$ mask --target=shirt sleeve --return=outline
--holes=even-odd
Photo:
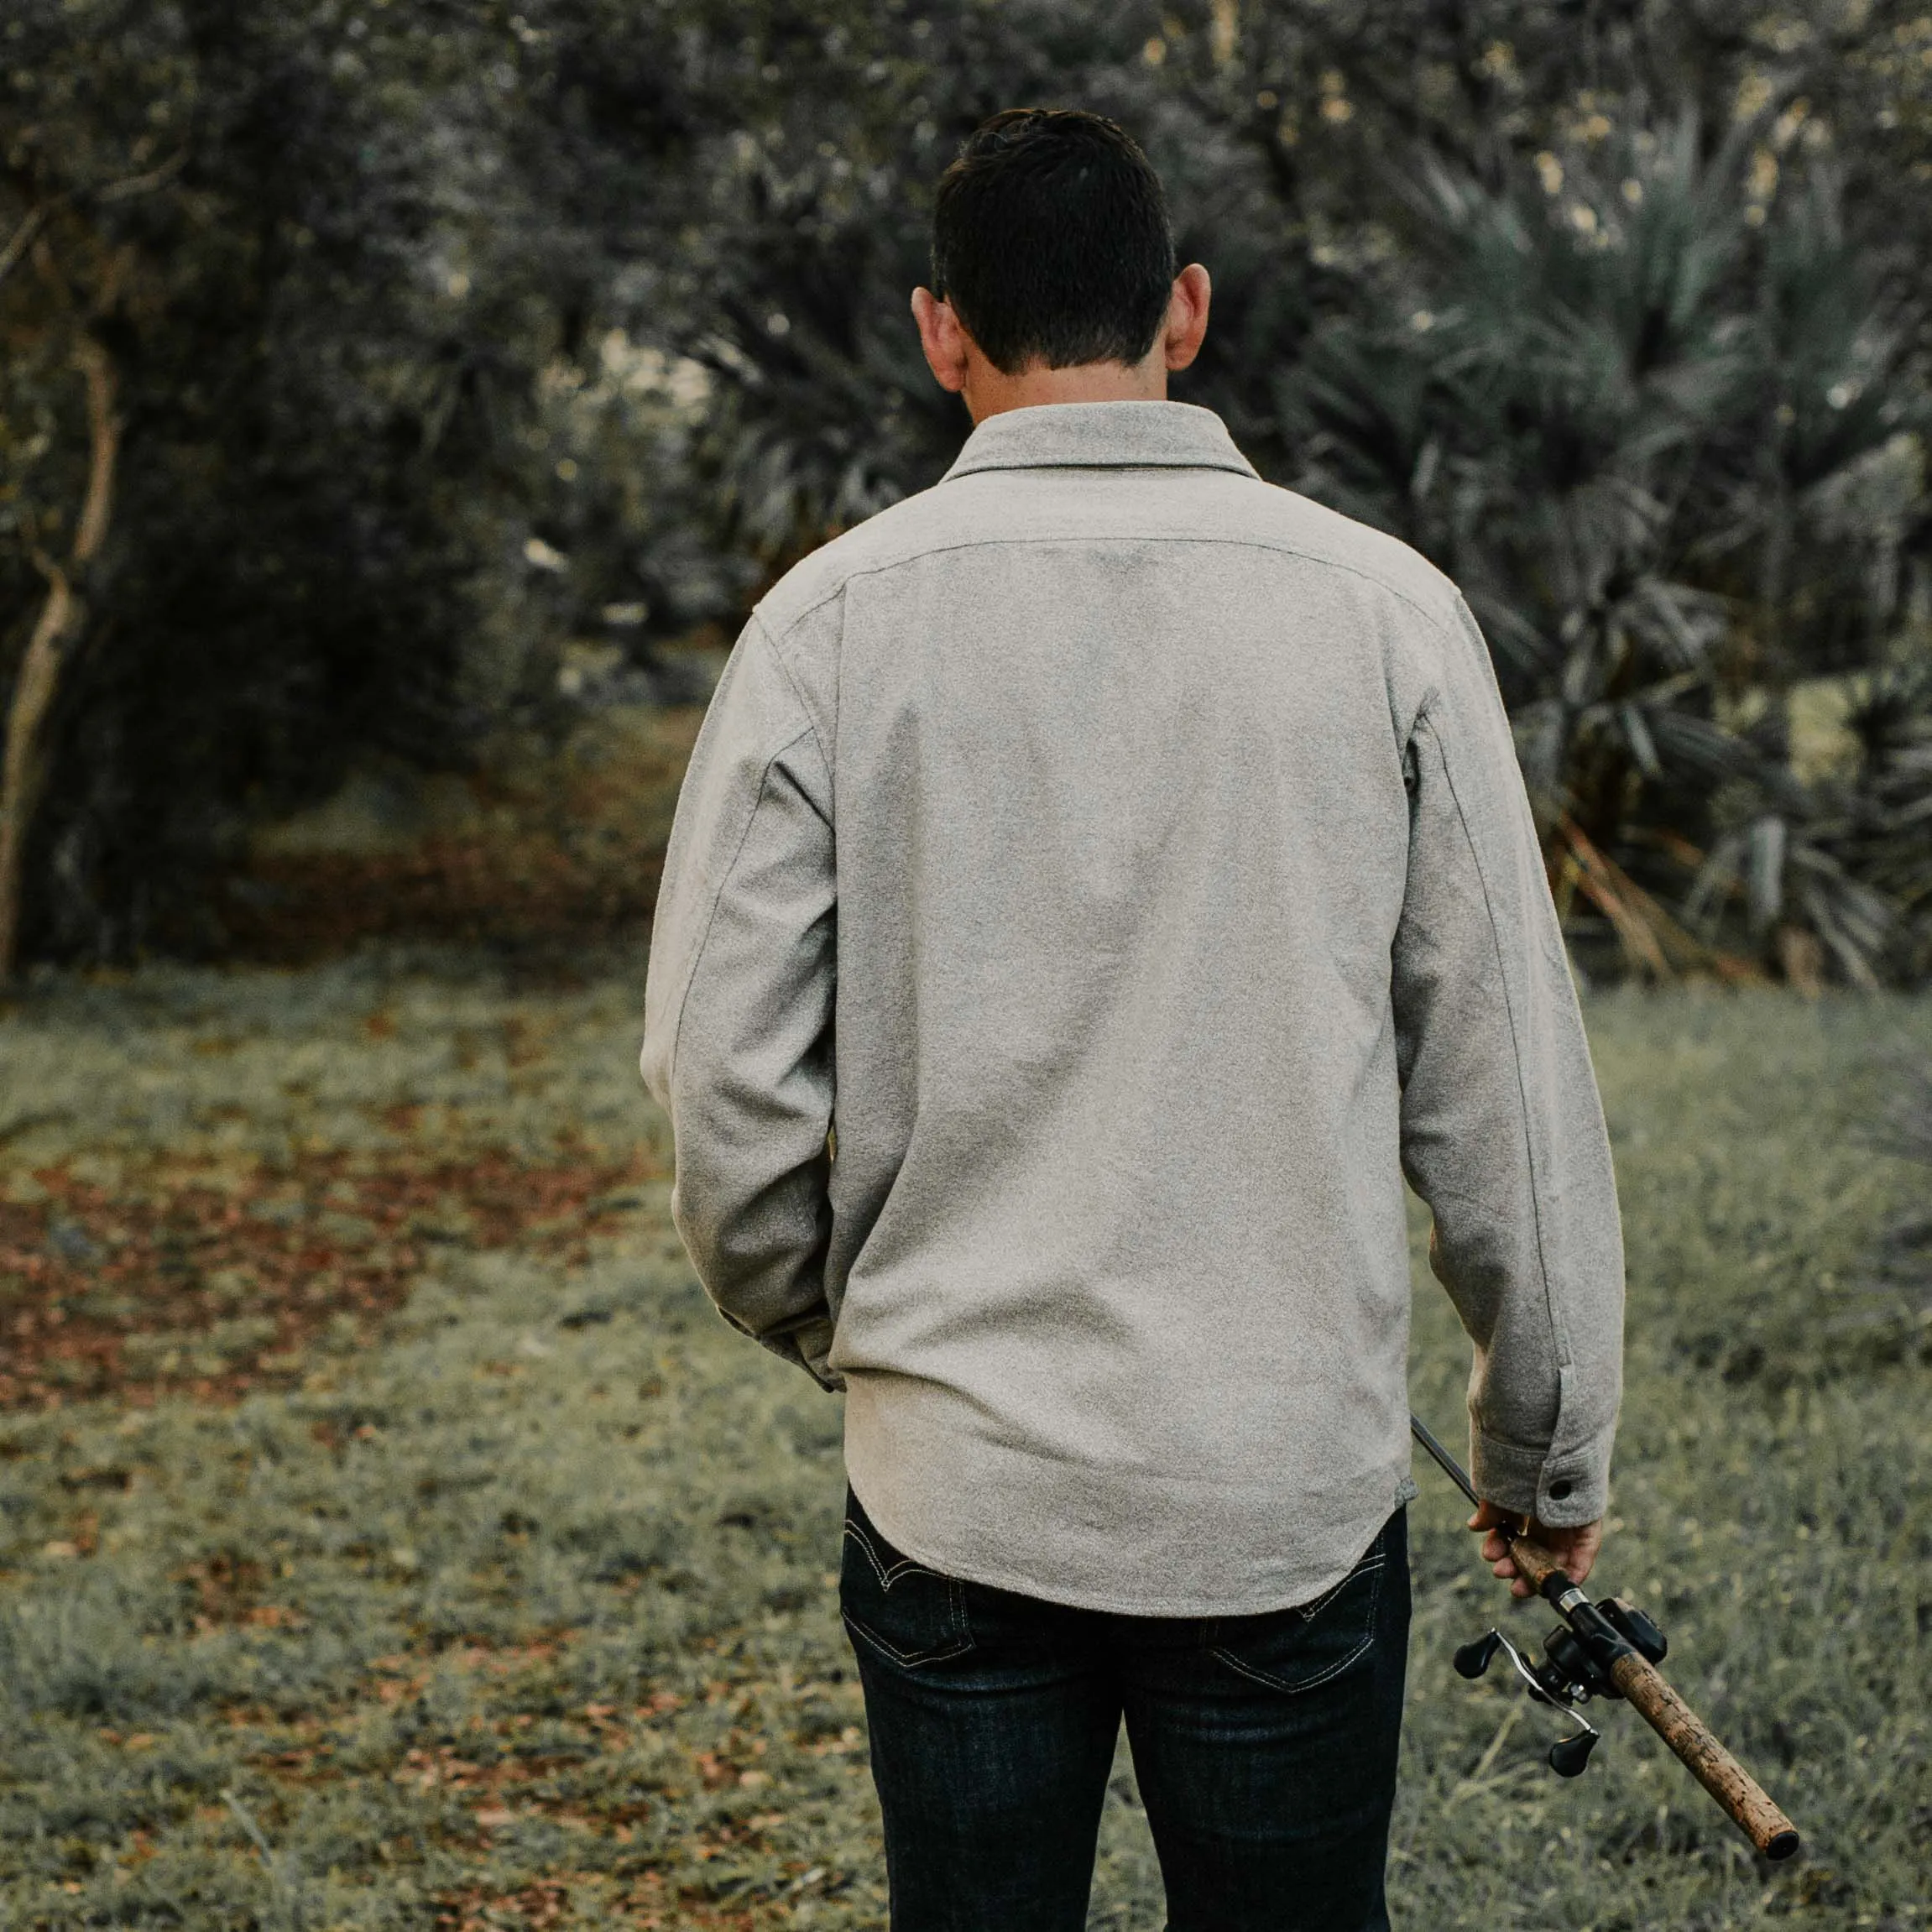
[[[838,1380],[825,1364],[833,1329],[822,1280],[830,1227],[828,1136],[833,1117],[836,890],[830,770],[823,747],[774,642],[755,616],[737,643],[701,730],[680,796],[652,929],[641,1066],[646,1085],[670,1116],[675,1142],[674,1219],[702,1283],[728,1322],[833,1387]]]
[[[1469,1394],[1473,1481],[1484,1497],[1554,1526],[1578,1526],[1603,1515],[1621,1387],[1624,1256],[1610,1148],[1580,1013],[1494,671],[1475,621],[1464,608],[1404,752],[1412,820],[1406,896],[1392,960],[1405,1174],[1433,1214],[1430,1259],[1475,1346]]]

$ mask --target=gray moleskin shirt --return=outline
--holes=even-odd
[[[650,949],[643,1070],[676,1130],[676,1219],[703,1282],[730,1321],[847,1395],[846,1465],[860,1501],[892,1543],[940,1571],[1064,1603],[1144,1615],[1248,1614],[1309,1600],[1347,1572],[1409,1486],[1404,1173],[1434,1215],[1433,1265],[1474,1344],[1471,1454],[1483,1493],[1559,1526],[1602,1514],[1620,1389],[1622,1255],[1610,1151],[1571,979],[1490,657],[1454,585],[1402,543],[1259,479],[1213,413],[1175,403],[1030,407],[988,419],[940,483],[842,535],[791,570],[759,605],[734,650],[697,744],[677,812]]]

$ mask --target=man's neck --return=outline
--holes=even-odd
[[[1096,363],[1052,369],[1037,363],[1014,373],[1004,373],[974,350],[962,394],[974,424],[1016,409],[1060,404],[1167,400],[1168,372],[1158,349],[1139,363]]]

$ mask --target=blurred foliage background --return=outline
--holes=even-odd
[[[926,375],[908,320],[936,175],[977,120],[1018,102],[1094,107],[1136,132],[1167,179],[1183,250],[1216,279],[1209,350],[1175,393],[1219,410],[1264,473],[1415,543],[1464,586],[1489,635],[1574,956],[1588,978],[1914,988],[1932,978],[1932,0],[5,0],[0,29],[0,969],[37,976],[0,1029],[0,1922],[232,1929],[875,1925],[882,1882],[859,1709],[823,1565],[837,1528],[836,1408],[709,1318],[669,1224],[668,1126],[635,1112],[636,942],[709,671],[760,589],[813,544],[941,474],[968,426]],[[1924,1374],[1932,1355],[1932,1094],[1924,1000],[1709,994],[1595,991],[1586,1005],[1625,1195],[1633,1320],[1612,1575],[1668,1618],[1684,1689],[1802,1820],[1807,1856],[1775,1882],[1632,1726],[1580,1787],[1553,1784],[1523,1700],[1450,1679],[1448,1651],[1486,1615],[1442,1485],[1415,1505],[1418,1621],[1394,1862],[1397,1900],[1432,1926],[1919,1925],[1931,1820]],[[1110,1792],[1093,1924],[1157,1924],[1159,1881],[1124,1759]],[[1418,1298],[1415,1400],[1445,1427],[1464,1370],[1447,1303]]]
[[[258,829],[386,772],[477,772],[507,729],[553,740],[612,699],[663,704],[702,693],[681,645],[724,640],[760,586],[822,538],[938,476],[967,426],[924,373],[904,303],[922,274],[931,182],[974,122],[1011,103],[1080,104],[1115,115],[1141,138],[1168,182],[1183,250],[1217,279],[1209,350],[1175,393],[1219,410],[1266,475],[1402,535],[1463,584],[1490,637],[1576,956],[1589,971],[1911,984],[1932,972],[1932,509],[1925,467],[1932,167],[1932,9],[1884,0],[9,0],[0,36],[0,687],[8,703],[0,824],[0,962],[258,951],[279,901],[248,864]],[[648,909],[644,889],[582,901],[611,917]]]

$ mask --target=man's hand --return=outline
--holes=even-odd
[[[1470,1530],[1486,1532],[1480,1554],[1497,1577],[1511,1580],[1512,1595],[1522,1600],[1533,1595],[1530,1585],[1520,1576],[1508,1553],[1509,1546],[1499,1527],[1506,1525],[1512,1534],[1526,1533],[1530,1539],[1552,1552],[1572,1581],[1580,1585],[1589,1576],[1602,1544],[1605,1527],[1600,1518],[1573,1528],[1544,1526],[1532,1517],[1525,1532],[1522,1518],[1486,1501],[1467,1522]]]

